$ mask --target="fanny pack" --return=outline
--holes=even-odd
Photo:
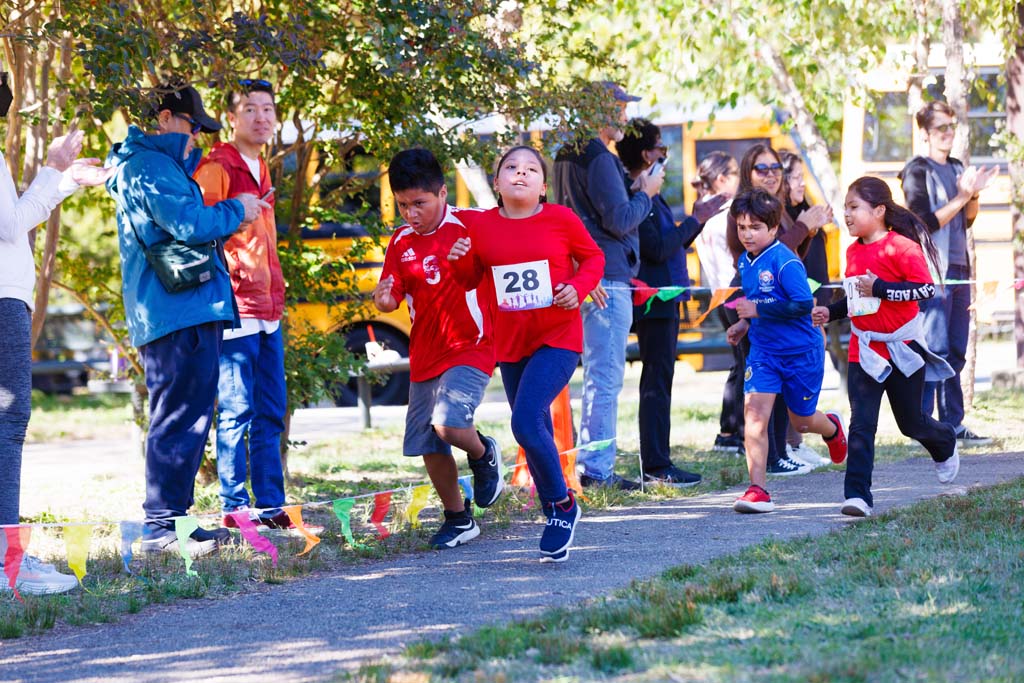
[[[189,245],[180,241],[172,240],[148,246],[142,241],[133,224],[132,228],[148,263],[162,285],[169,293],[177,293],[198,287],[214,278],[217,265],[218,251],[217,242],[213,241],[197,245]]]

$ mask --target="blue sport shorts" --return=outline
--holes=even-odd
[[[762,393],[781,394],[786,405],[793,414],[800,416],[809,416],[815,413],[824,375],[824,344],[811,346],[805,353],[787,354],[760,353],[753,346],[748,356],[744,378],[744,393]]]

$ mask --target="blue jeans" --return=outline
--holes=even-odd
[[[194,502],[194,481],[204,454],[205,445],[212,420],[217,390],[222,334],[222,322],[212,322],[180,329],[139,347],[150,402],[150,425],[146,440],[146,461],[145,466],[146,492],[143,506],[148,532],[156,532],[174,528],[173,517],[185,515]]]
[[[549,406],[568,383],[578,363],[579,355],[572,351],[544,346],[531,355],[514,363],[500,362],[500,370],[506,394],[512,411],[511,426],[514,436],[525,452],[526,460],[537,489],[538,496],[542,502],[556,502],[565,498],[567,493],[558,450],[555,444],[553,427]]]
[[[934,298],[920,302],[923,317],[925,338],[930,350],[945,359],[955,372],[954,376],[940,382],[926,382],[923,395],[922,408],[925,415],[932,415],[937,401],[939,421],[960,430],[965,415],[964,402],[960,379],[960,375],[965,365],[970,315],[969,309],[970,303],[970,285],[953,285],[944,287]],[[949,265],[945,280],[965,280],[970,278],[969,266]]]
[[[277,508],[285,502],[280,440],[284,427],[286,396],[282,331],[280,327],[270,335],[262,332],[224,341],[220,359],[220,376],[218,389],[217,448],[217,464],[220,481],[222,506],[226,512],[250,505],[249,495],[245,487],[248,462],[256,508]]]
[[[600,309],[592,303],[584,303],[581,307],[584,335],[583,367],[584,371],[581,422],[579,437],[581,444],[616,438],[618,398],[623,385],[624,377],[626,345],[633,314],[632,296],[627,284],[601,279],[608,293],[607,309]],[[604,480],[612,475],[617,443],[599,450],[580,452],[578,462],[583,465],[585,474],[593,479]]]

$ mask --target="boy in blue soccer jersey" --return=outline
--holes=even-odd
[[[779,201],[764,190],[756,189],[741,194],[733,199],[730,212],[736,223],[739,240],[746,251],[739,259],[737,265],[745,297],[737,302],[736,311],[741,320],[729,329],[727,337],[733,345],[749,330],[750,349],[745,374],[745,447],[751,486],[734,504],[734,510],[745,513],[770,512],[775,507],[766,489],[767,429],[776,395],[781,393],[788,409],[791,425],[802,433],[817,433],[825,440],[833,463],[840,464],[846,460],[846,439],[841,417],[836,413],[822,413],[816,409],[824,371],[824,348],[821,333],[813,327],[810,315],[814,302],[802,261],[776,238],[780,229],[782,207]]]

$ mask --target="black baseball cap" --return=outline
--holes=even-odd
[[[208,115],[203,106],[200,94],[192,86],[184,86],[165,94],[162,98],[156,112],[168,110],[174,113],[188,114],[196,123],[200,124],[202,132],[213,133],[222,130],[222,124]],[[172,87],[167,85],[166,89]]]

